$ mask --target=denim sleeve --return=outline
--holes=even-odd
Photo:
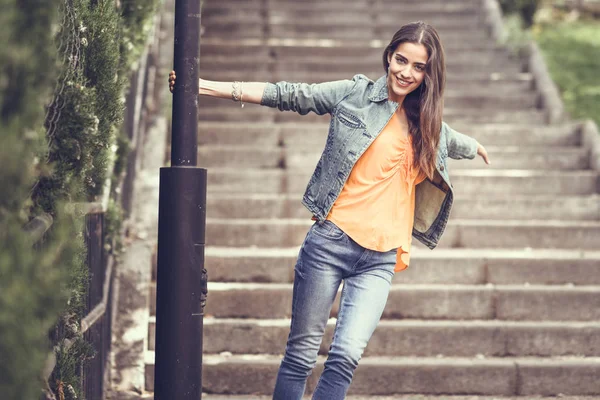
[[[446,135],[448,152],[448,157],[455,159],[474,159],[477,154],[478,143],[475,139],[471,137],[456,131],[443,122],[443,127],[446,131]]]
[[[312,112],[321,115],[332,112],[333,108],[350,93],[357,83],[360,75],[355,75],[352,80],[343,80],[311,84],[305,83],[292,83],[284,81],[273,83],[267,83],[260,104],[266,106],[277,108],[281,111],[294,111],[302,115]]]

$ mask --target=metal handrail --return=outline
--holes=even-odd
[[[47,213],[43,213],[29,221],[23,228],[24,232],[28,234],[33,245],[40,241],[53,224],[54,220],[52,216]]]

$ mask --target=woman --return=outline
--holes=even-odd
[[[281,82],[275,83],[233,83],[200,81],[200,94],[259,104],[305,114],[311,111],[320,114],[330,113],[332,117],[326,146],[306,189],[302,202],[312,213],[315,221],[302,244],[295,268],[291,327],[284,356],[278,372],[273,400],[294,400],[303,398],[307,378],[316,364],[317,354],[340,282],[344,281],[335,331],[324,369],[312,399],[327,400],[344,399],[361,356],[384,310],[394,273],[408,267],[412,235],[433,250],[446,226],[454,195],[446,166],[447,158],[474,158],[477,153],[490,164],[485,148],[474,139],[453,130],[442,121],[445,69],[444,52],[437,32],[429,25],[419,22],[403,26],[393,37],[383,54],[384,75],[375,82],[360,74],[349,80],[313,84]],[[172,91],[176,75],[172,72],[169,79]]]

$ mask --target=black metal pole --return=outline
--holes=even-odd
[[[156,327],[154,400],[197,400],[202,398],[202,373],[203,317],[207,291],[207,276],[204,264],[207,171],[197,167],[197,133],[198,78],[200,39],[200,0],[175,0],[175,28],[174,69],[177,76],[173,99],[171,167],[161,168],[159,204]]]

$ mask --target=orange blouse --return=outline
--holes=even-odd
[[[388,251],[398,247],[395,272],[404,270],[409,266],[415,203],[415,186],[426,178],[419,168],[413,168],[413,159],[412,138],[405,136],[396,113],[392,117],[380,134],[358,160],[354,166],[339,196],[336,200],[327,218],[333,222],[357,243],[368,249],[378,251]]]

